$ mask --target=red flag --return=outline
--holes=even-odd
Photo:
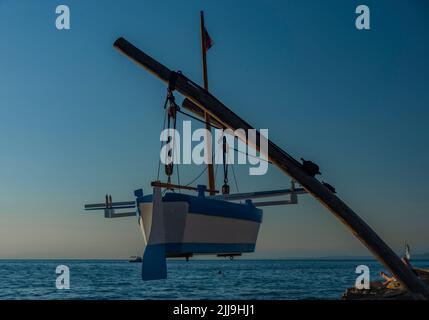
[[[214,43],[207,31],[205,27],[204,28],[205,47],[206,52],[207,51],[212,47]]]

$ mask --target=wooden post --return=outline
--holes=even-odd
[[[377,234],[350,208],[340,199],[313,177],[308,175],[302,168],[301,164],[272,142],[268,140],[268,155],[270,160],[285,173],[301,184],[304,189],[312,195],[339,219],[374,255],[404,286],[419,297],[429,298],[429,289]],[[253,128],[208,92],[192,83],[183,75],[179,74],[176,83],[176,90],[189,99],[199,107],[207,112],[226,127],[233,130],[240,129],[248,130]],[[119,38],[114,42],[114,47],[168,84],[172,71],[137,48],[123,38]],[[258,131],[256,136],[260,136]]]
[[[207,69],[206,50],[207,52],[206,43],[205,31],[204,18],[204,13],[202,10],[200,13],[200,25],[201,43],[202,59],[203,81],[204,89],[208,91],[208,80]],[[212,160],[212,142],[211,135],[207,135],[206,138],[207,145],[208,175],[208,189],[211,190],[210,193],[211,195],[215,194],[211,191],[215,189],[214,172]],[[211,133],[210,119],[210,115],[208,112],[204,112],[204,119],[206,123],[206,130]]]

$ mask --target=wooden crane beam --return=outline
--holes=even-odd
[[[429,299],[429,289],[377,234],[373,231],[371,227],[340,199],[316,179],[305,172],[299,162],[290,156],[278,146],[272,142],[268,140],[268,157],[278,168],[302,185],[302,187],[337,217],[374,255],[400,282],[418,297],[423,297]],[[238,116],[207,91],[191,81],[180,73],[176,74],[169,69],[140,50],[123,38],[119,38],[114,42],[114,47],[131,59],[168,84],[173,75],[177,76],[175,83],[175,89],[227,128],[234,130],[239,129],[254,129],[250,125]],[[259,132],[257,135],[259,140]]]

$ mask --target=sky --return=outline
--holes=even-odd
[[[114,201],[133,200],[133,190],[141,188],[150,193],[150,182],[156,178],[159,153],[159,137],[163,118],[164,84],[112,48],[113,43],[120,35],[174,71],[179,70],[194,81],[202,83],[199,35],[199,11],[204,9],[207,29],[215,42],[207,56],[210,91],[241,117],[258,129],[269,128],[269,138],[297,158],[311,159],[320,165],[323,180],[335,186],[339,197],[371,225],[394,250],[401,253],[406,240],[414,252],[428,251],[429,201],[428,143],[429,97],[429,5],[425,0],[357,1],[213,1],[50,1],[0,0],[0,258],[125,258],[143,253],[143,241],[135,218],[104,219],[102,213],[84,213],[83,204],[102,201],[106,193],[112,194]],[[256,251],[247,258],[279,258],[348,255],[368,255],[366,248],[329,212],[310,196],[300,196],[298,205],[265,208]],[[240,192],[290,187],[290,179],[273,167],[262,177],[249,176],[247,166],[236,166]],[[68,4],[71,15],[71,30],[57,30],[55,9],[58,4]],[[360,4],[369,5],[371,16],[371,30],[357,30],[355,8]],[[191,181],[202,168],[193,166],[181,168],[181,181]]]

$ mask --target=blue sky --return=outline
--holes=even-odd
[[[429,250],[427,238],[429,194],[428,152],[429,52],[428,4],[424,1],[191,1],[4,1],[0,2],[0,28],[1,48],[0,71],[0,258],[121,258],[142,253],[143,245],[135,219],[104,220],[102,215],[82,213],[83,203],[102,200],[105,193],[111,193],[115,200],[132,200],[132,190],[142,187],[146,190],[156,175],[165,85],[111,48],[115,38],[122,36],[172,69],[181,70],[193,80],[201,82],[199,36],[199,10],[205,10],[207,28],[215,43],[208,53],[210,90],[235,112],[257,128],[268,128],[271,139],[297,158],[309,158],[320,164],[324,179],[336,187],[339,196],[369,223],[398,252],[406,239],[415,251]],[[248,256],[266,258],[347,254],[366,255],[367,251],[334,217],[313,199],[303,196],[299,205],[266,209],[256,253]],[[289,179],[271,166],[266,177],[248,177],[247,167],[237,169],[240,191],[288,187]],[[371,31],[358,31],[355,27],[355,7],[360,4],[369,5],[371,12]],[[71,9],[71,30],[60,31],[55,28],[55,7],[66,3]],[[183,168],[183,181],[192,180],[199,168]]]

